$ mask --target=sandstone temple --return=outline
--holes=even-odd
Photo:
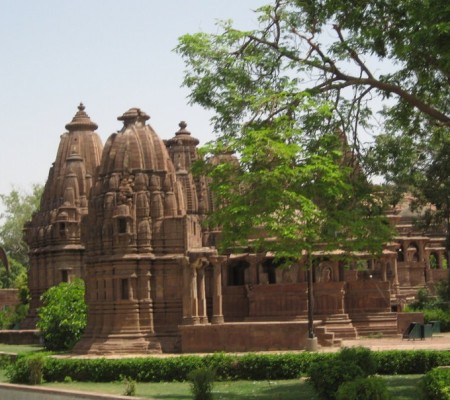
[[[26,227],[25,236],[30,249],[29,286],[32,300],[25,328],[34,328],[41,295],[51,286],[80,277],[85,281],[89,325],[73,352],[94,354],[123,353],[283,350],[304,348],[307,335],[307,277],[301,261],[286,268],[279,268],[272,253],[219,255],[215,247],[218,232],[207,230],[201,222],[213,207],[206,179],[192,176],[190,169],[197,156],[198,140],[193,137],[183,121],[172,138],[163,141],[148,123],[149,115],[137,108],[132,108],[117,119],[123,123],[122,129],[112,134],[104,146],[96,131],[97,127],[81,105],[61,138],[55,160],[50,169],[40,207]],[[399,234],[392,243],[387,244],[382,256],[376,259],[368,254],[358,254],[352,262],[339,260],[339,254],[318,255],[314,272],[314,324],[319,343],[330,346],[342,339],[371,333],[396,334],[398,330],[398,312],[418,290],[448,276],[444,268],[445,232],[424,236],[413,226],[413,217],[407,205],[391,210],[389,217]]]

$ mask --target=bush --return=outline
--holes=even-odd
[[[364,377],[365,373],[359,366],[354,363],[337,359],[335,360],[322,360],[315,363],[311,366],[309,372],[310,376],[309,380],[315,389],[320,398],[326,400],[332,400],[336,398],[336,393],[340,385],[346,382],[354,380],[359,377]]]
[[[215,371],[210,368],[202,367],[203,368],[196,369],[192,371],[188,374],[188,379],[190,382],[190,388],[195,400],[212,400],[212,391],[214,383],[215,377]]]
[[[424,350],[408,351],[383,351],[367,353],[366,350],[358,348],[350,351],[344,350],[340,353],[311,353],[307,352],[279,354],[248,354],[241,356],[221,353],[205,356],[184,356],[163,358],[153,357],[110,359],[99,358],[93,359],[60,358],[46,357],[43,367],[44,380],[48,382],[62,382],[69,377],[75,381],[108,382],[119,381],[125,376],[140,382],[187,381],[189,372],[202,367],[216,370],[216,380],[266,380],[293,379],[308,375],[320,365],[344,364],[344,369],[349,363],[345,357],[354,354],[361,376],[366,376],[373,370],[367,367],[371,362],[368,353],[377,365],[376,373],[384,375],[407,374],[423,374],[438,366],[450,365],[450,351],[428,351]],[[11,361],[7,371],[12,383],[28,383],[30,371],[25,359],[30,356],[20,355],[15,362]],[[367,362],[366,366],[358,366],[362,362]],[[3,364],[10,362],[4,357]],[[320,369],[317,373],[323,375]]]
[[[377,363],[376,359],[370,349],[362,347],[354,347],[352,348],[342,348],[337,355],[339,359],[347,363],[353,363],[360,367],[363,371],[366,376],[374,375],[377,371]]]
[[[80,338],[87,324],[87,307],[84,300],[84,283],[81,279],[77,279],[70,283],[62,283],[47,290],[42,297],[43,306],[38,311],[39,319],[36,326],[40,329],[45,348],[52,351],[70,350]]]
[[[429,323],[431,321],[440,321],[441,332],[450,332],[450,313],[449,311],[445,311],[439,308],[436,308],[432,309],[425,309],[420,312],[423,312],[424,318],[425,323]]]
[[[388,400],[392,398],[388,391],[385,381],[381,378],[371,376],[373,377],[358,378],[353,381],[343,383],[339,388],[336,395],[336,400]]]
[[[136,394],[136,381],[128,377],[124,377],[123,380],[124,385],[125,383],[125,388],[123,394],[123,395],[128,396],[135,396]]]
[[[46,359],[44,353],[36,353],[38,354],[26,355],[19,355],[15,362],[10,362],[12,363],[6,367],[6,374],[10,382],[13,383],[32,384],[33,385],[42,383]]]
[[[450,369],[446,368],[436,368],[426,373],[422,381],[422,386],[423,398],[429,400],[448,400],[450,397]]]
[[[335,399],[337,390],[343,383],[348,382],[360,377],[364,378],[377,372],[377,363],[370,350],[362,347],[357,347],[353,348],[343,348],[336,355],[334,360],[324,360],[317,362],[310,367],[310,380],[320,397],[324,399]]]
[[[391,351],[375,352],[372,353],[377,363],[377,373],[383,375],[408,374],[424,374],[433,368],[444,365],[450,365],[450,352],[423,350],[406,351],[394,350],[389,350]]]

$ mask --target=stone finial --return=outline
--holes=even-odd
[[[90,130],[95,131],[98,127],[98,125],[92,121],[84,110],[86,109],[84,105],[81,101],[78,107],[78,111],[73,118],[72,121],[65,126],[69,132],[77,130]]]
[[[177,136],[180,135],[191,135],[191,131],[190,133],[187,129],[186,130],[187,124],[185,121],[181,121],[179,124],[180,129],[175,133]]]
[[[123,121],[125,126],[134,123],[138,122],[145,123],[149,118],[150,120],[150,116],[140,109],[133,107],[135,108],[131,108],[122,115],[116,118],[120,121]]]

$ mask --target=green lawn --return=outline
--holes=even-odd
[[[38,345],[12,345],[4,344],[0,343],[0,353],[28,353],[42,351],[45,349],[42,346]]]
[[[312,388],[305,380],[265,381],[248,381],[216,382],[213,392],[215,400],[229,400],[234,399],[238,400],[253,399],[313,400],[317,399]],[[164,382],[160,383],[137,383],[137,396],[157,399],[172,400],[191,399],[189,384],[184,382]],[[419,389],[418,385],[422,375],[400,375],[382,377],[388,381],[389,389],[396,400],[402,400],[417,399]],[[70,383],[54,383],[44,384],[44,386],[71,390],[88,391],[115,394],[123,394],[125,387],[123,382],[104,383],[72,382]]]
[[[217,382],[213,388],[214,399],[221,399],[225,400],[238,399],[261,399],[282,400],[315,399],[314,392],[311,386],[302,380],[286,380],[282,381],[249,381]],[[189,384],[185,382],[164,382],[160,383],[137,383],[137,389],[136,396],[158,399],[170,400],[193,399],[190,391]],[[125,387],[124,383],[119,382],[111,383],[92,383],[84,382],[74,383],[58,383],[44,384],[44,386],[56,388],[98,392],[113,394],[123,394]]]

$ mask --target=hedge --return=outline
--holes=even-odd
[[[328,360],[332,362],[337,357],[336,353],[304,353],[266,354],[255,354],[251,353],[241,356],[221,353],[205,356],[188,356],[152,357],[117,359],[107,359],[103,358],[87,359],[65,358],[46,356],[43,368],[44,380],[48,382],[57,381],[63,381],[68,377],[76,381],[108,382],[120,380],[124,375],[136,381],[147,382],[176,381],[185,381],[190,371],[203,367],[215,369],[218,380],[272,380],[293,379],[303,376],[308,376],[309,367],[318,360]],[[376,369],[376,373],[384,375],[407,374],[423,374],[438,366],[450,365],[450,351],[404,350],[371,352]],[[24,383],[27,378],[27,355],[20,355],[15,362],[12,362],[7,371],[10,381],[14,383]]]
[[[450,369],[446,368],[435,368],[427,373],[424,377],[422,383],[423,396],[428,400],[441,400],[450,398]]]

